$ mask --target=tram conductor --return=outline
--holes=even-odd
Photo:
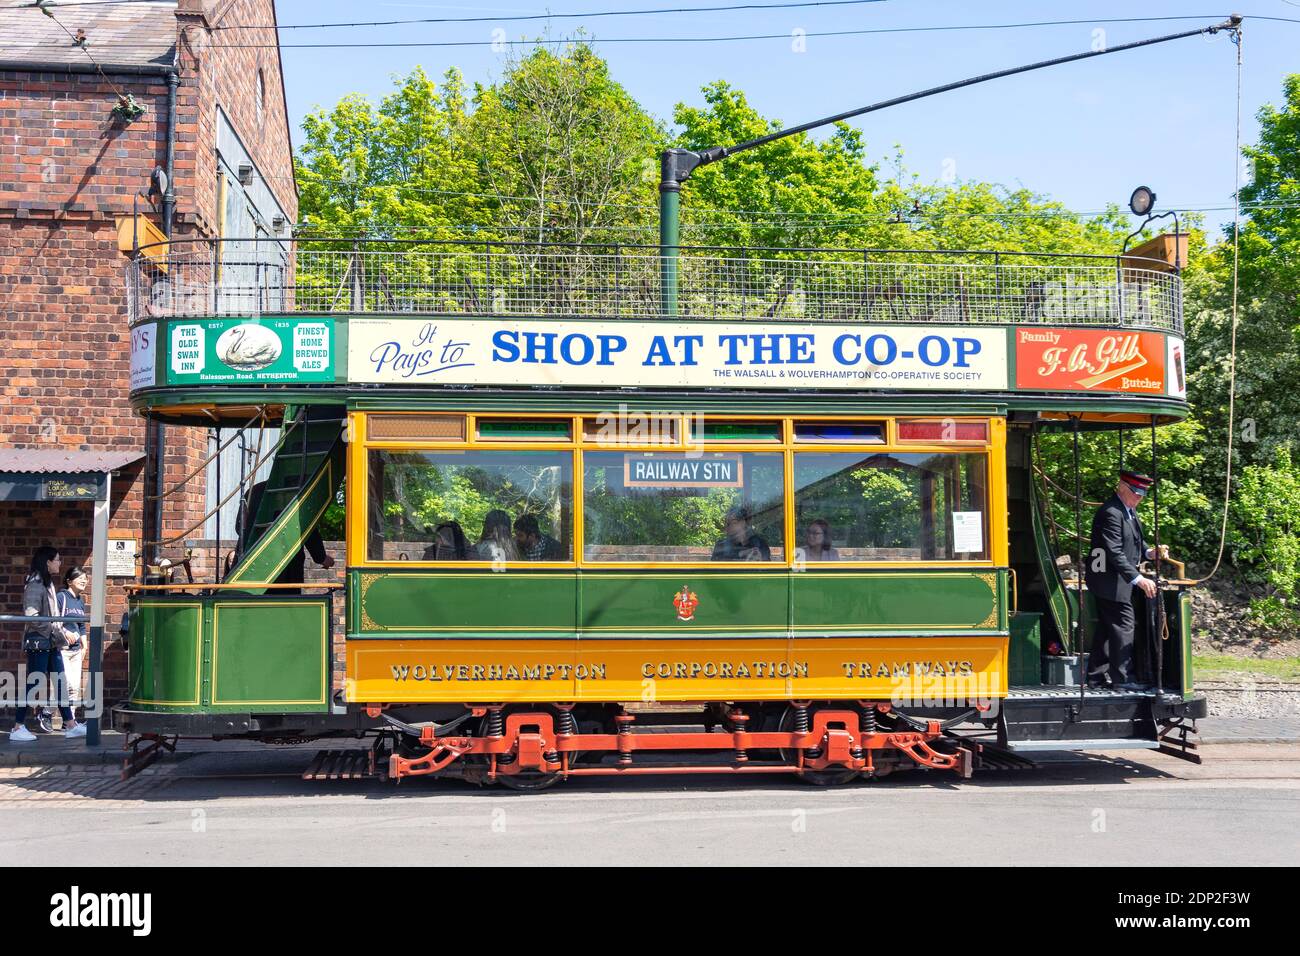
[[[1155,598],[1157,593],[1155,582],[1139,572],[1138,565],[1143,558],[1154,560],[1157,554],[1156,548],[1147,548],[1137,510],[1154,482],[1149,476],[1122,470],[1115,494],[1101,505],[1092,522],[1090,550],[1085,579],[1097,607],[1098,628],[1093,641],[1088,674],[1089,687],[1113,686],[1123,690],[1146,689],[1134,673],[1135,617],[1135,597],[1145,607],[1146,601]]]

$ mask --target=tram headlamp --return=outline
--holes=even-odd
[[[1157,196],[1148,186],[1138,186],[1131,195],[1129,205],[1131,212],[1136,216],[1145,216],[1153,209]]]

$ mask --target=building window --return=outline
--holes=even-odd
[[[263,69],[259,68],[256,77],[256,95],[255,100],[256,120],[259,128],[263,125],[265,110],[265,79]]]

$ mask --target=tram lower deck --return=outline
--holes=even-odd
[[[918,768],[968,774],[982,766],[1015,766],[1038,749],[1167,747],[1187,753],[1186,728],[1205,708],[1190,686],[1190,602],[1182,587],[1165,586],[1163,636],[1140,634],[1139,665],[1155,678],[1151,691],[1095,691],[1064,683],[1044,650],[1090,628],[1047,543],[1030,473],[1032,428],[1001,415],[572,413],[376,407],[304,406],[286,413],[290,423],[231,570],[219,584],[142,586],[131,603],[130,697],[115,722],[147,745],[170,736],[243,736],[270,741],[370,737],[375,745],[322,758],[310,773],[329,777],[332,759],[363,775],[452,776],[532,790],[574,776],[662,773],[792,773],[812,783],[838,783]],[[341,488],[346,505],[344,587],[312,594],[278,582]],[[344,641],[334,640],[337,611],[342,611]]]

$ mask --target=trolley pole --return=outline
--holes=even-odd
[[[1206,27],[1046,60],[980,75],[914,92],[777,131],[733,146],[709,148],[697,151],[676,148],[661,152],[660,215],[661,306],[664,315],[677,315],[679,283],[678,259],[680,236],[680,188],[696,168],[777,140],[880,110],[1008,76],[1176,40],[1226,31],[1237,33],[1243,18],[1234,13],[1226,21]]]

